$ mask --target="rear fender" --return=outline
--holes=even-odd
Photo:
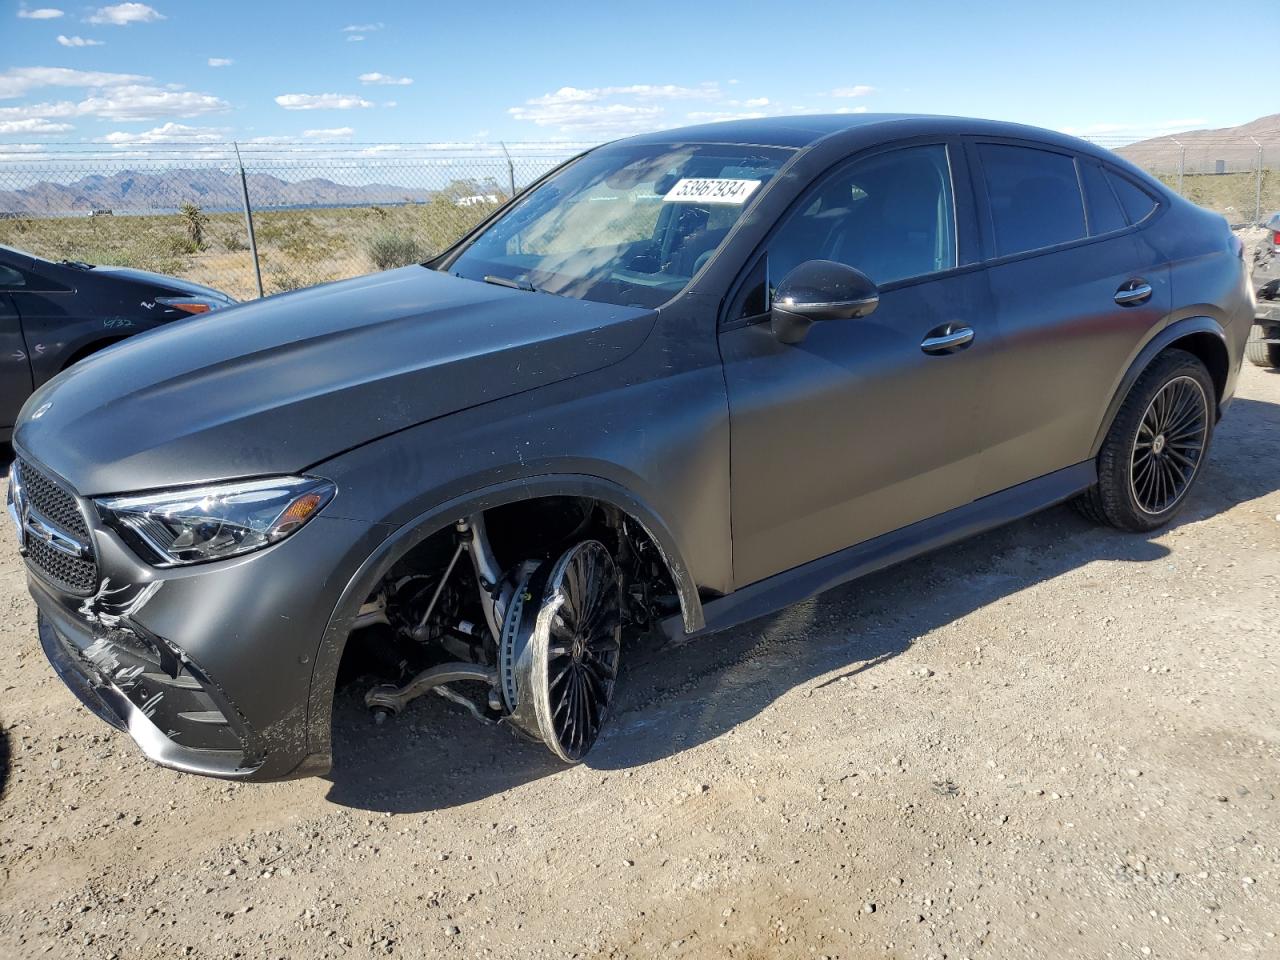
[[[1209,317],[1197,316],[1179,320],[1157,331],[1140,347],[1114,390],[1092,445],[1090,456],[1097,455],[1125,399],[1141,374],[1159,354],[1177,341],[1192,335],[1207,334],[1221,345],[1223,360],[1229,357],[1228,338],[1221,324]]]

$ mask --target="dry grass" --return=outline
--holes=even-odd
[[[220,289],[242,300],[256,296],[254,274],[242,215],[210,212],[202,229],[202,244],[198,247],[189,236],[188,219],[182,215],[114,216],[0,220],[0,243],[53,259],[76,259],[92,263],[134,267],[178,276]],[[459,207],[445,197],[427,204],[407,206],[264,211],[255,213],[255,230],[265,289],[268,294],[376,271],[377,239],[391,233],[416,246],[424,258],[442,250],[495,208],[496,203]]]

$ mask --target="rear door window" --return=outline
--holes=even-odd
[[[1112,170],[1107,170],[1107,176],[1121,203],[1130,224],[1140,223],[1155,210],[1157,203],[1151,195],[1128,179]]]
[[[1002,257],[1037,250],[1084,238],[1086,233],[1083,203],[1074,159],[1066,155],[1040,149],[1002,144],[984,143],[977,145],[987,190],[996,257]]]

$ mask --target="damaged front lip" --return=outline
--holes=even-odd
[[[109,591],[106,582],[96,596],[84,601],[80,610],[69,610],[37,580],[30,578],[39,606],[38,633],[45,653],[61,679],[89,710],[112,726],[128,733],[150,761],[179,771],[233,779],[249,777],[262,764],[245,750],[243,723],[198,668],[162,639],[148,636],[126,618],[125,611],[140,609],[159,587],[155,584]],[[164,729],[156,722],[172,722],[176,716],[187,724],[227,726],[235,736],[240,748],[226,749],[188,746],[176,741],[174,729]],[[154,663],[129,648],[136,646],[154,651],[158,658]],[[182,709],[208,706],[211,700],[216,709]],[[166,697],[174,698],[176,705],[169,709]],[[113,601],[110,594],[124,594]]]

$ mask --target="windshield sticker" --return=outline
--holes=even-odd
[[[675,185],[663,198],[664,202],[722,204],[741,205],[749,198],[762,181],[758,180],[715,178],[686,178],[678,181]]]

